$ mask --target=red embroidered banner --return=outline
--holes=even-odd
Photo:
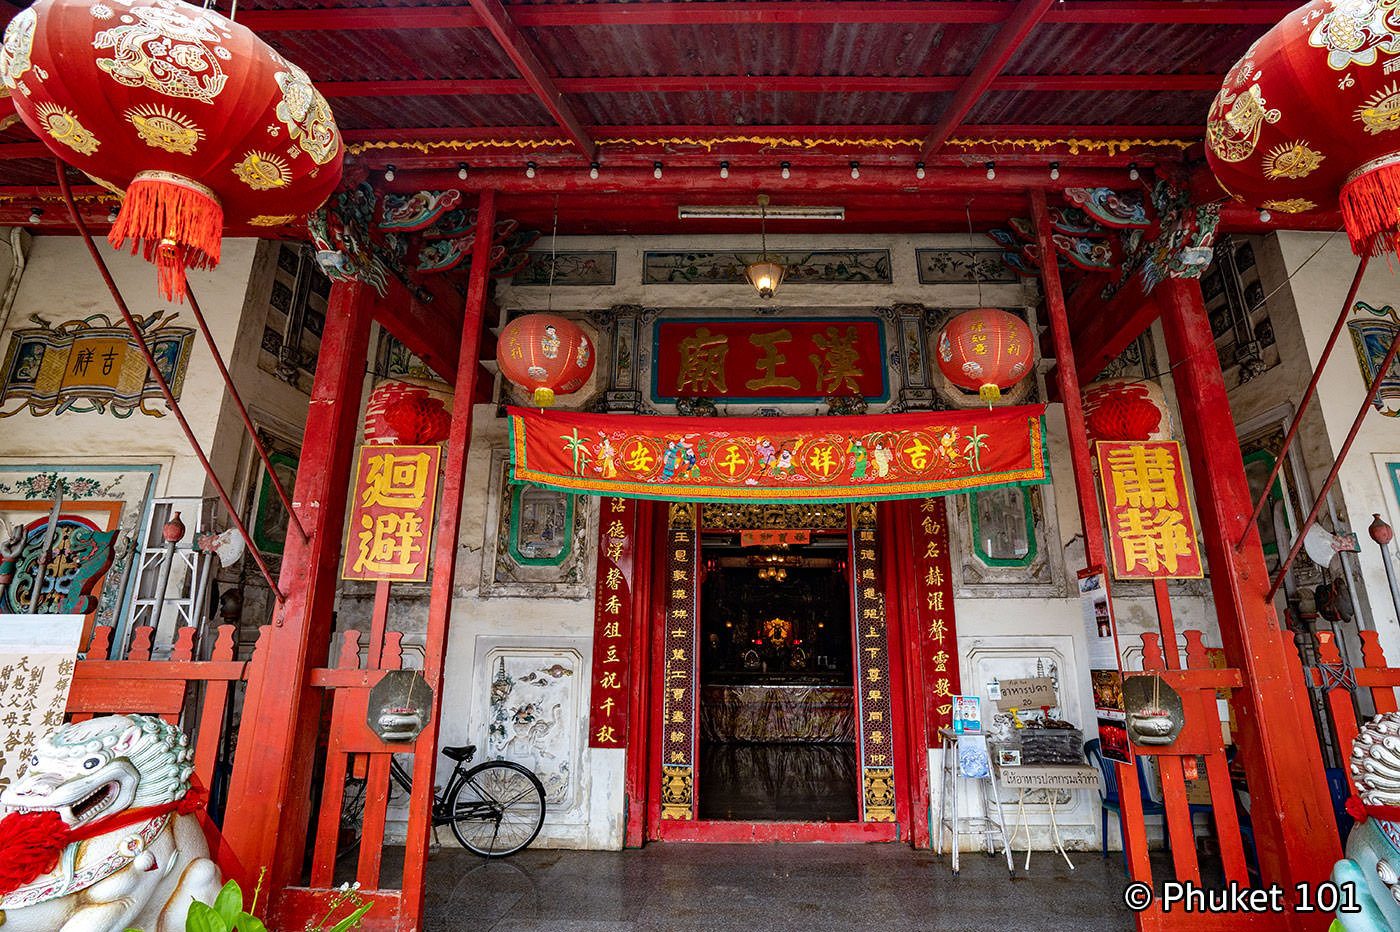
[[[1200,578],[1204,572],[1178,443],[1174,441],[1100,441],[1095,446],[1099,462],[1115,579]]]
[[[600,544],[598,553],[589,734],[589,747],[626,747],[628,738],[627,729],[630,688],[628,656],[632,628],[636,503],[631,499],[611,498],[603,500],[600,509]]]
[[[810,530],[801,530],[757,529],[759,530],[740,530],[740,543],[742,547],[761,546],[784,546],[794,544],[806,544],[810,542]]]
[[[513,479],[563,490],[604,495],[695,502],[846,502],[939,495],[998,486],[1039,484],[1049,481],[1043,443],[1043,405],[890,415],[793,418],[678,418],[510,409]]]
[[[939,744],[939,729],[951,726],[951,697],[960,693],[959,666],[946,504],[942,499],[931,498],[921,501],[909,516],[912,522],[911,549],[915,571],[911,598],[920,633],[920,650],[923,662],[925,714],[928,746],[933,747]]]
[[[345,579],[426,582],[430,562],[428,545],[432,532],[441,448],[436,444],[428,446],[362,445],[360,449],[341,575]]]
[[[743,400],[749,402],[809,400],[818,401],[831,396],[859,395],[872,403],[887,399],[884,324],[877,318],[764,320],[699,318],[661,321],[656,326],[653,393],[659,401],[691,396]]]

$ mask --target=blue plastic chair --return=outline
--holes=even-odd
[[[1085,742],[1084,751],[1087,760],[1099,769],[1103,780],[1103,785],[1100,790],[1101,802],[1101,845],[1103,858],[1107,858],[1108,815],[1110,811],[1118,816],[1121,827],[1122,816],[1118,782],[1116,772],[1116,762],[1106,761],[1101,752],[1099,738]],[[1151,798],[1147,791],[1148,784],[1141,756],[1137,756],[1135,760],[1137,771],[1143,817],[1162,817],[1163,829],[1166,834],[1165,808],[1163,804]],[[1127,869],[1126,850],[1123,854],[1125,871]]]

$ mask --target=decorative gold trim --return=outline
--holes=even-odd
[[[876,523],[876,517],[877,511],[875,502],[859,502],[852,505],[852,519],[855,526],[860,527],[874,527]]]
[[[205,133],[192,118],[158,104],[128,108],[122,115],[135,129],[139,137],[148,145],[171,153],[189,155],[194,154],[199,142],[205,137]]]
[[[1400,129],[1400,83],[1394,82],[1371,95],[1363,104],[1354,111],[1353,119],[1361,123],[1369,135],[1378,135],[1382,133]]]
[[[1318,205],[1314,202],[1305,198],[1294,198],[1283,200],[1267,200],[1261,206],[1269,210],[1287,213],[1301,213],[1316,209]]]
[[[670,527],[694,528],[696,516],[696,503],[678,502],[669,503],[668,518],[668,523]]]
[[[137,173],[132,179],[131,185],[144,181],[155,182],[178,185],[200,193],[221,205],[218,195],[210,188],[188,177],[172,172],[157,170],[149,170]]]
[[[251,189],[257,191],[267,191],[286,187],[290,181],[290,170],[286,160],[277,155],[259,151],[248,151],[243,159],[232,166],[232,170],[236,177]]]
[[[1273,179],[1301,179],[1315,171],[1326,158],[1323,154],[1311,148],[1306,140],[1302,139],[1278,144],[1271,148],[1261,162],[1266,177]]]
[[[1363,175],[1375,170],[1392,165],[1400,164],[1400,150],[1367,161],[1349,173],[1343,183],[1343,187],[1353,182]]]
[[[93,133],[84,127],[75,114],[63,107],[45,101],[35,106],[35,116],[39,119],[48,135],[56,141],[69,147],[81,155],[88,156],[95,154],[101,144],[101,140]]]
[[[772,147],[807,149],[823,147],[891,148],[921,146],[923,138],[873,137],[818,137],[806,138],[778,136],[737,135],[710,137],[609,137],[596,140],[597,146],[651,147],[655,146],[690,145],[710,150],[719,145],[732,144],[751,144]],[[1134,149],[1147,148],[1172,148],[1184,151],[1198,144],[1200,139],[1148,138],[1101,139],[1088,137],[1009,138],[976,138],[961,137],[948,140],[947,144],[964,148],[992,147],[1030,148],[1037,152],[1063,146],[1074,156],[1083,152],[1104,150],[1111,156]],[[346,152],[355,156],[373,150],[411,150],[426,154],[439,149],[467,151],[487,148],[532,149],[566,148],[573,144],[569,139],[550,138],[546,139],[510,139],[370,140],[347,144]]]
[[[689,766],[664,765],[661,786],[661,819],[666,820],[683,820],[688,821],[693,819],[693,768]]]
[[[846,506],[841,504],[814,504],[810,505],[743,503],[706,503],[701,505],[701,519],[703,528],[721,530],[798,529],[843,530],[848,527],[848,514]]]
[[[864,821],[871,822],[895,822],[894,806],[895,796],[893,780],[893,767],[865,767],[863,776]]]

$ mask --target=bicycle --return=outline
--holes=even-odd
[[[475,745],[442,748],[442,753],[456,763],[445,787],[434,789],[431,824],[435,828],[448,824],[458,842],[470,851],[487,858],[503,858],[522,850],[534,841],[542,826],[546,810],[544,786],[532,771],[520,764],[504,760],[486,761],[464,772],[463,768],[475,753]],[[337,857],[357,847],[362,827],[366,781],[347,773]],[[390,760],[390,777],[405,792],[411,792],[412,777],[393,756]]]

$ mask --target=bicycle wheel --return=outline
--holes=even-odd
[[[539,833],[545,814],[544,788],[538,778],[526,767],[510,761],[489,761],[472,768],[447,803],[452,814],[451,829],[458,841],[469,850],[488,858],[506,857],[527,847]]]

